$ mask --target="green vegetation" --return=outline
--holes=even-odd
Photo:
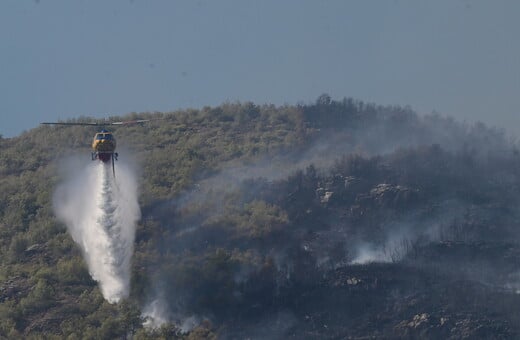
[[[314,104],[280,107],[247,103],[228,103],[215,107],[165,113],[132,114],[114,119],[163,118],[142,126],[115,127],[120,157],[132,159],[140,168],[140,204],[143,216],[138,226],[132,269],[131,298],[116,306],[106,302],[90,276],[77,246],[52,211],[52,196],[68,157],[90,158],[89,143],[96,129],[83,127],[41,126],[12,139],[0,139],[0,338],[97,339],[129,338],[140,339],[200,339],[204,338],[291,335],[297,338],[364,336],[459,337],[519,336],[517,296],[506,288],[515,286],[520,251],[517,229],[520,217],[516,212],[520,182],[520,158],[515,144],[501,131],[479,124],[467,126],[435,114],[421,117],[408,108],[379,106],[350,99],[336,101],[323,94]],[[158,294],[169,309],[172,321],[153,331],[143,328],[142,310]],[[363,244],[375,248],[387,263],[354,265]],[[198,320],[189,331],[182,331],[182,321],[195,315]],[[84,116],[76,121],[90,121]]]

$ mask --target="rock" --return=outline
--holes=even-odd
[[[333,196],[334,194],[334,192],[330,191],[329,191],[325,192],[325,193],[321,199],[321,203],[328,203]]]
[[[355,277],[348,277],[346,281],[347,285],[357,285],[363,282],[362,281],[362,280]]]
[[[328,191],[324,188],[320,187],[321,188],[316,189],[316,198],[319,199],[320,203],[324,204],[329,203],[329,202],[334,194],[334,192],[332,191]]]
[[[29,252],[27,253],[41,251],[44,247],[44,245],[40,244],[36,243],[38,244],[34,244],[25,249],[25,252]]]
[[[417,196],[417,191],[403,186],[397,185],[393,185],[386,183],[382,183],[377,185],[371,189],[368,195],[359,195],[356,199],[358,202],[370,200],[379,206],[396,208],[410,204]]]
[[[428,323],[429,321],[429,314],[425,313],[421,313],[423,314],[419,314],[415,315],[413,319],[408,324],[409,327],[417,328],[423,324]]]

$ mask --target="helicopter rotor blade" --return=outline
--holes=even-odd
[[[43,122],[39,124],[46,125],[56,125],[77,126],[97,126],[118,125],[125,125],[138,124],[156,120],[162,120],[162,118],[158,118],[160,119],[147,119],[131,120],[127,121],[109,122],[111,121],[100,122],[84,123],[78,122],[80,123],[72,122]]]
[[[144,119],[142,120],[133,120],[129,121],[111,122],[108,124],[112,125],[124,125],[137,124],[147,122],[152,120],[148,119]]]
[[[78,126],[102,126],[107,124],[95,123],[75,123],[57,122],[43,122],[39,124],[46,125],[59,125]]]

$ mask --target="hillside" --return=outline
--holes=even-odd
[[[323,94],[312,104],[280,107],[247,103],[227,103],[220,106],[175,112],[131,114],[113,119],[160,118],[143,126],[115,127],[120,161],[130,163],[138,174],[141,217],[137,226],[131,269],[130,297],[117,305],[105,301],[96,281],[92,280],[80,250],[53,209],[56,187],[64,181],[71,163],[88,164],[94,128],[41,126],[14,138],[0,140],[0,337],[15,338],[81,339],[116,338],[150,339],[161,338],[377,338],[381,337],[472,338],[512,338],[520,336],[520,264],[519,224],[520,154],[516,144],[501,131],[479,123],[470,126],[436,114],[420,116],[407,107],[385,107],[346,98],[338,102]],[[144,327],[145,319],[156,328]],[[90,121],[87,116],[76,121]]]

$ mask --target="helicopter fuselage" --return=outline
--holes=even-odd
[[[117,160],[117,153],[115,153],[116,145],[116,141],[112,133],[105,130],[103,130],[95,134],[92,144],[93,153],[92,154],[92,160],[98,159],[104,163],[110,162],[113,156]]]

